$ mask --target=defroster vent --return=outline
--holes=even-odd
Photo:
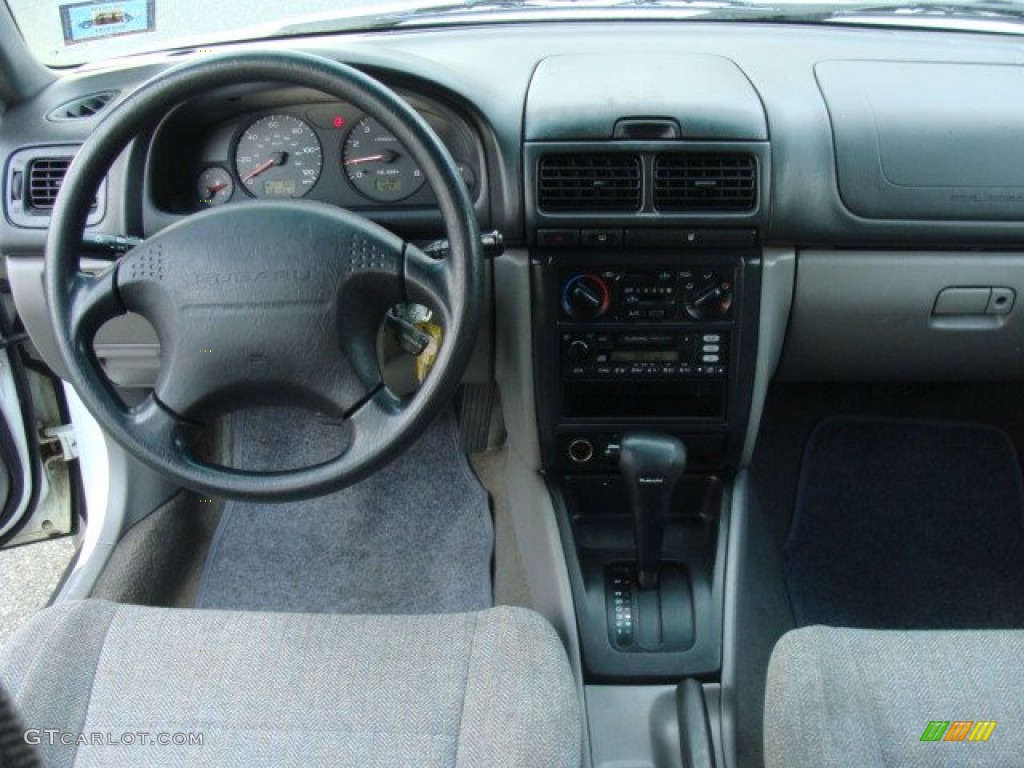
[[[564,153],[544,155],[539,162],[538,193],[539,208],[551,212],[569,212],[612,211],[627,212],[638,211],[641,206],[641,162],[637,155],[622,153]]]
[[[103,110],[113,99],[119,95],[119,91],[103,91],[74,99],[61,105],[50,112],[46,118],[52,121],[62,121],[86,119],[94,116]]]
[[[747,212],[755,207],[757,196],[756,163],[751,155],[740,153],[672,153],[657,155],[654,165],[654,205],[660,211],[702,211]]]

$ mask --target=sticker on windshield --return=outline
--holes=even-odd
[[[60,11],[65,44],[72,44],[116,36],[153,31],[155,27],[155,0],[127,0],[119,3],[103,2],[86,2],[61,5]]]

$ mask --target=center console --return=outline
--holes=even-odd
[[[641,65],[626,53],[552,56],[538,64],[526,99],[523,148],[535,407],[540,460],[569,576],[594,766],[708,766],[722,761],[710,753],[721,748],[722,673],[726,559],[733,478],[742,461],[755,380],[762,271],[761,234],[769,221],[770,157],[766,116],[756,91],[735,62],[715,55],[667,53],[645,56]]]
[[[660,681],[715,674],[720,667],[725,533],[728,521],[728,480],[739,461],[747,426],[756,353],[760,260],[753,228],[625,228],[602,231],[540,228],[531,257],[535,386],[542,457],[558,517],[575,599],[585,674],[599,682]],[[648,491],[665,483],[656,459],[648,477],[624,472],[622,448],[637,436],[683,447],[685,470],[659,512]],[[656,546],[657,584],[642,585],[638,551],[646,537],[639,524],[645,515],[660,516],[661,535]]]

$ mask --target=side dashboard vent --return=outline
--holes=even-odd
[[[674,153],[657,155],[654,165],[654,205],[660,211],[706,211],[743,212],[752,210],[756,206],[757,194],[756,163],[751,155],[740,153]]]
[[[28,182],[26,199],[27,207],[37,210],[51,210],[54,206],[58,194],[71,161],[70,158],[37,158],[30,163],[28,170]]]
[[[78,145],[67,144],[24,147],[12,152],[7,162],[4,193],[4,211],[9,222],[15,226],[30,229],[45,229],[49,226],[52,212],[74,156],[79,149]],[[106,180],[100,184],[87,216],[86,226],[94,226],[102,220],[105,214]]]
[[[613,211],[630,212],[640,210],[642,201],[641,184],[641,162],[637,155],[622,153],[563,153],[545,155],[540,159],[538,171],[538,205],[543,210],[553,212],[568,212]]]
[[[78,98],[61,105],[54,109],[47,115],[47,119],[54,121],[64,121],[84,119],[92,117],[101,111],[115,98],[119,95],[120,91],[105,91]]]

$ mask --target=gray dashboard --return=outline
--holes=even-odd
[[[938,295],[944,288],[1024,291],[1017,248],[1024,238],[1024,166],[1015,147],[1024,125],[1019,96],[1024,60],[1019,38],[1001,35],[802,25],[681,22],[643,23],[590,22],[525,24],[353,34],[264,42],[262,47],[298,48],[348,62],[384,80],[452,128],[453,142],[475,167],[477,211],[482,224],[500,229],[512,248],[532,245],[536,223],[530,142],[607,147],[624,140],[659,151],[676,143],[694,149],[743,141],[759,161],[759,202],[754,213],[737,217],[704,212],[670,215],[644,209],[644,226],[742,226],[753,228],[759,245],[797,252],[796,289],[782,371],[791,377],[918,378],[958,376],[954,357],[984,333],[987,364],[976,375],[1024,372],[1014,339],[1023,331],[1013,311],[986,322],[960,316],[933,323]],[[67,147],[83,140],[98,117],[55,121],[46,116],[72,98],[107,91],[123,93],[160,70],[201,51],[133,58],[67,76],[6,113],[0,132],[7,206],[0,241],[24,316],[44,325],[37,281],[46,228],[20,226],[12,211],[12,158],[27,148]],[[96,232],[149,235],[183,213],[154,201],[151,190],[161,132],[140,139],[108,177]],[[866,324],[866,334],[890,308],[918,317],[919,335],[881,335],[873,350],[851,349],[826,323]],[[853,280],[824,317],[808,301],[819,281],[830,282],[829,264],[855,262],[873,254],[872,269],[840,269],[835,279]],[[426,197],[419,212],[384,206],[375,212],[386,222],[427,233],[431,226]],[[616,133],[617,125],[636,118],[677,123],[680,133]],[[810,248],[815,268],[801,284],[800,251]],[[918,288],[924,273],[937,291],[900,291],[901,281]],[[945,254],[941,259],[907,259],[915,251]],[[977,250],[993,250],[992,258],[977,259]],[[842,354],[846,364],[829,368]]]
[[[933,140],[935,156],[947,156],[949,148],[941,127],[962,128],[965,115],[984,128],[953,136],[966,142],[963,150],[980,158],[1004,151],[1021,127],[1022,116],[1015,96],[1024,63],[1018,39],[1008,36],[803,26],[683,23],[583,24],[565,23],[322,37],[273,43],[331,56],[365,69],[409,93],[438,98],[464,110],[483,140],[487,166],[497,178],[489,190],[497,226],[513,238],[523,235],[521,149],[525,136],[527,94],[534,79],[567,56],[588,56],[599,62],[611,58],[622,71],[649,69],[660,60],[687,57],[670,75],[671,90],[658,89],[658,98],[681,116],[683,124],[702,120],[703,99],[714,98],[719,109],[734,109],[751,121],[750,95],[761,102],[772,149],[772,210],[762,237],[767,244],[902,242],[962,244],[1015,241],[1024,228],[1014,209],[943,216],[940,209],[913,216],[913,209],[895,208],[892,214],[844,203],[836,168],[877,161],[863,145],[873,136],[866,111],[851,109],[849,101],[868,98],[877,119],[901,102],[923,131],[915,160],[922,163]],[[85,137],[92,120],[53,122],[44,118],[53,108],[73,97],[112,89],[123,93],[183,55],[125,60],[116,68],[76,74],[41,92],[34,100],[7,111],[0,137],[4,157],[22,146],[72,143]],[[589,102],[590,109],[577,119],[577,138],[595,137],[585,123],[602,126],[634,95],[612,90],[601,66],[577,76],[573,108]],[[991,179],[975,174],[973,188],[1006,188],[1006,174],[1017,167],[1002,164]],[[2,234],[5,247],[39,242],[8,226]],[[909,107],[900,95],[919,81],[934,85]],[[731,91],[711,90],[706,83],[718,83],[723,67],[728,70]],[[107,194],[120,202],[124,188],[115,184]],[[892,83],[893,70],[907,73],[902,82]],[[989,84],[982,95],[976,91],[980,77]]]

